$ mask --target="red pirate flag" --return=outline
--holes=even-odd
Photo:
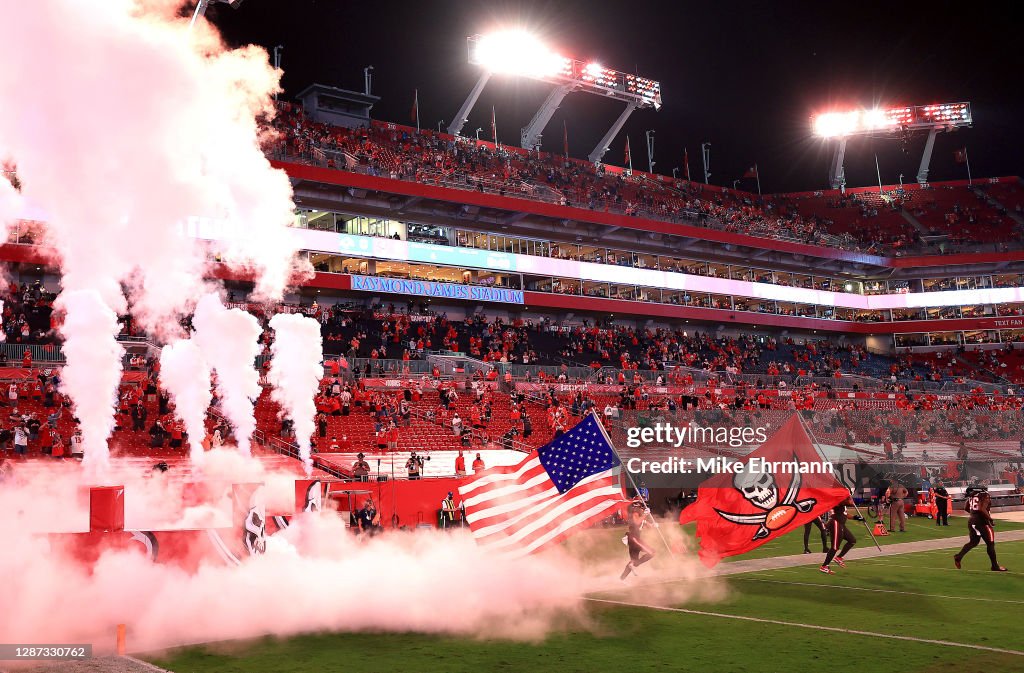
[[[707,567],[714,566],[724,557],[743,554],[812,520],[849,496],[849,492],[827,468],[831,465],[820,456],[797,417],[793,417],[757,450],[737,464],[744,468],[733,473],[720,473],[708,479],[699,487],[697,500],[681,512],[680,524],[697,521],[697,536],[700,540],[700,558]]]

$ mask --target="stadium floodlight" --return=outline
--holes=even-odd
[[[538,79],[552,77],[569,67],[570,61],[551,50],[535,36],[527,32],[515,30],[500,32],[481,37],[470,45],[469,63],[483,67],[492,73],[506,74]]]
[[[972,122],[970,103],[963,102],[922,106],[905,106],[821,113],[813,118],[812,123],[815,135],[826,138],[868,134],[879,131],[894,131],[929,129],[936,127],[969,126]]]
[[[598,161],[634,109],[650,107],[660,109],[662,103],[660,83],[656,80],[620,72],[606,67],[596,60],[583,61],[567,57],[547,45],[535,35],[521,30],[508,30],[485,35],[473,35],[468,38],[469,63],[481,67],[482,72],[476,84],[454,118],[447,131],[453,135],[459,135],[483,89],[493,74],[524,77],[554,85],[553,89],[527,126],[521,130],[521,146],[530,149],[539,149],[542,132],[565,96],[576,90],[626,102],[627,108],[590,155],[591,161]]]
[[[971,126],[973,121],[970,102],[932,104],[921,106],[896,106],[825,112],[812,117],[811,124],[814,135],[824,139],[836,138],[839,142],[830,169],[830,182],[835,189],[843,189],[845,185],[845,176],[843,164],[847,139],[852,136],[882,133],[898,137],[905,142],[909,135],[918,131],[928,131],[928,136],[917,176],[918,183],[926,184],[935,138],[938,133]]]

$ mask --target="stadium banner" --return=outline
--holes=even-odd
[[[458,268],[530,274],[689,292],[699,292],[861,310],[940,307],[1024,302],[1024,287],[1013,287],[870,295],[795,287],[783,285],[695,275],[672,271],[492,251],[297,228],[296,233],[304,249],[367,258],[442,265]]]
[[[881,310],[907,308],[945,307],[1024,302],[1024,287],[1005,287],[911,293],[907,292],[867,295],[697,275],[624,265],[599,263],[423,243],[310,229],[295,228],[292,232],[301,249],[339,255],[351,255],[375,259],[434,264],[456,267],[530,274],[689,292],[699,292],[858,310]],[[243,236],[238,226],[215,218],[191,217],[182,226],[182,234],[208,240],[229,240]]]
[[[524,304],[524,294],[521,290],[416,280],[352,275],[352,289],[361,291],[391,293],[414,297],[455,299],[516,304]]]

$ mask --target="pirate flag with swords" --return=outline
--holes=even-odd
[[[741,461],[741,468],[755,467],[713,475],[699,486],[697,500],[680,512],[680,524],[697,521],[696,534],[700,541],[700,557],[705,566],[713,566],[724,557],[743,554],[769,541],[800,527],[833,507],[849,495],[849,490],[841,484],[813,445],[799,418],[795,415],[759,448]],[[777,466],[776,471],[756,469],[761,465]]]

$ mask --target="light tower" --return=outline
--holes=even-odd
[[[527,126],[521,129],[521,148],[539,149],[543,131],[564,98],[571,92],[578,91],[626,102],[626,108],[590,154],[589,159],[595,163],[599,161],[632,112],[638,108],[653,107],[660,110],[661,103],[660,83],[654,80],[609,69],[596,62],[586,62],[562,56],[549,48],[533,35],[519,31],[507,31],[484,36],[475,35],[468,38],[469,62],[482,68],[480,76],[447,129],[450,134],[459,135],[481,93],[494,74],[505,74],[532,79],[555,85]]]
[[[192,27],[200,16],[204,16],[209,5],[218,2],[225,4],[229,4],[233,9],[237,9],[241,5],[244,0],[199,0],[190,22],[190,27]]]
[[[917,175],[917,181],[921,184],[927,183],[931,157],[937,133],[972,126],[972,114],[969,102],[913,106],[901,106],[821,113],[811,119],[814,135],[827,139],[837,138],[838,142],[829,171],[829,180],[833,189],[844,189],[846,184],[844,162],[847,140],[854,135],[906,138],[916,132],[927,131],[928,135]]]

